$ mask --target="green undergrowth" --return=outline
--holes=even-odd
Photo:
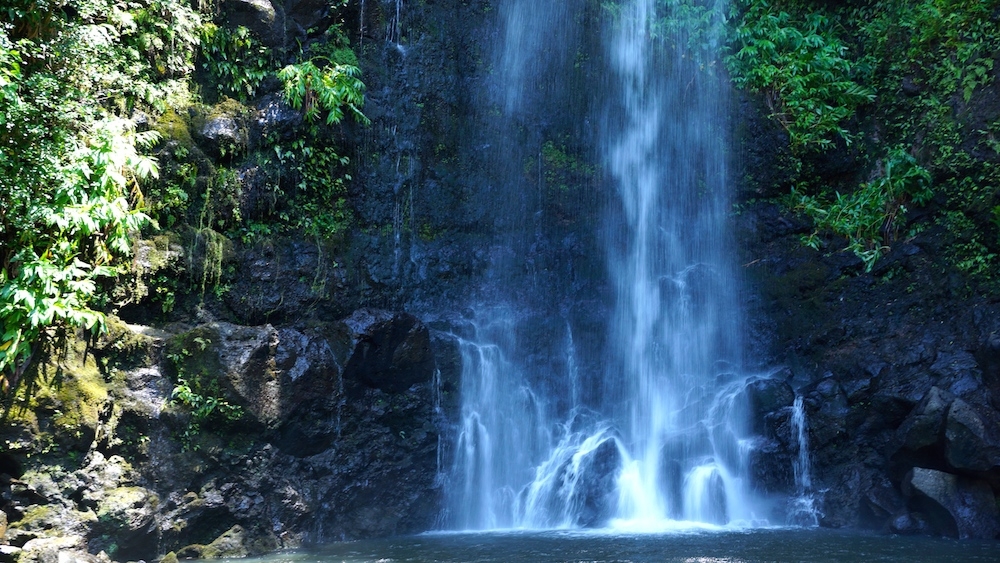
[[[824,4],[806,0],[742,0],[734,5],[731,19],[730,53],[726,60],[735,84],[762,97],[775,121],[787,131],[790,142],[794,188],[784,202],[812,219],[817,230],[803,241],[817,248],[824,232],[847,241],[842,247],[859,255],[869,268],[901,238],[932,225],[943,227],[947,239],[945,255],[956,268],[980,280],[992,280],[1000,244],[1000,205],[997,199],[1000,159],[997,140],[1000,105],[996,101],[996,58],[1000,50],[1000,26],[996,26],[997,3],[974,0],[860,1]],[[815,173],[815,161],[828,152],[847,154],[857,163],[857,175],[830,179]],[[909,224],[910,211],[930,205],[917,226]]]
[[[227,265],[235,243],[266,243],[271,236],[303,234],[323,242],[343,240],[354,222],[349,199],[350,164],[342,148],[345,116],[364,125],[364,87],[354,54],[341,25],[347,2],[332,1],[323,22],[293,49],[272,50],[249,29],[230,24],[217,3],[186,0],[11,0],[0,6],[0,319],[0,404],[4,409],[29,400],[41,367],[59,348],[58,344],[81,328],[93,336],[107,332],[106,315],[143,302],[168,315],[201,299],[223,297],[233,276]],[[276,95],[304,117],[302,131],[264,131],[250,139],[255,105],[265,95]],[[208,139],[203,127],[214,120],[235,125],[235,136]],[[140,243],[139,238],[169,240],[165,245]]]
[[[235,429],[244,416],[244,408],[227,400],[224,388],[224,375],[217,348],[212,344],[221,338],[217,331],[206,327],[193,330],[174,337],[167,342],[164,353],[174,385],[170,399],[171,404],[186,411],[190,417],[186,426],[178,432],[177,438],[185,449],[199,449],[199,435],[204,431],[226,431]]]

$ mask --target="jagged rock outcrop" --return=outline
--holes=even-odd
[[[117,559],[152,559],[174,550],[179,557],[245,556],[310,542],[419,532],[430,528],[440,505],[438,450],[444,414],[438,396],[447,385],[436,373],[459,370],[447,335],[436,336],[413,315],[366,309],[345,320],[299,327],[243,326],[213,321],[172,334],[161,332],[145,339],[152,359],[162,347],[162,362],[142,363],[119,372],[122,384],[110,386],[83,462],[78,471],[59,470],[5,454],[5,469],[25,462],[31,468],[12,482],[5,511],[14,515],[8,539],[20,550],[22,561],[43,560],[48,550],[75,550],[79,553],[106,553]],[[160,366],[176,382],[184,380],[192,392],[217,393],[211,400],[243,410],[236,421],[199,415],[195,404],[171,399],[174,387]],[[38,440],[27,437],[25,447]]]

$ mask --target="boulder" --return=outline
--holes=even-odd
[[[865,505],[874,518],[875,522],[882,523],[892,515],[900,513],[905,507],[905,501],[894,483],[887,476],[875,474],[873,478],[871,484],[865,494]]]
[[[888,530],[893,534],[908,535],[925,535],[932,534],[934,530],[921,513],[917,512],[904,512],[893,517],[888,526]]]
[[[223,558],[246,557],[252,552],[247,544],[251,542],[246,530],[241,526],[237,525],[228,530],[207,546],[203,552],[204,558]]]
[[[291,107],[280,94],[269,94],[261,98],[256,107],[256,119],[254,124],[259,131],[259,135],[271,135],[283,141],[293,140],[299,133],[299,129],[303,121],[303,113]]]
[[[158,500],[156,494],[142,487],[120,487],[106,492],[96,511],[97,521],[89,534],[95,539],[90,542],[91,550],[110,550],[112,545],[117,546],[116,556],[132,560],[155,557],[156,553],[152,548],[157,543],[156,526],[154,521]],[[110,537],[110,543],[103,540]]]
[[[954,399],[952,394],[935,386],[930,389],[924,398],[913,410],[911,414],[900,427],[897,433],[904,448],[914,451],[938,445],[942,438],[942,430],[946,414]]]
[[[83,537],[76,535],[67,535],[52,537],[40,537],[29,541],[23,546],[18,559],[18,563],[109,563],[110,559],[106,555],[102,557],[89,554],[86,549],[86,545]]]
[[[322,19],[329,15],[330,9],[330,3],[326,0],[286,0],[285,7],[286,14],[289,21],[287,25],[291,31],[305,35],[312,28],[316,27]]]
[[[949,408],[945,428],[946,447],[945,451],[948,463],[955,469],[973,471],[988,471],[1000,466],[1000,446],[997,434],[1000,430],[987,413],[980,414],[973,406],[961,399],[956,399]]]
[[[955,534],[961,539],[994,539],[1000,532],[1000,512],[993,492],[989,485],[982,481],[962,477],[953,474],[918,467],[913,469],[904,482],[904,492],[929,502],[925,504],[933,514],[927,514],[934,521],[936,532],[948,534],[952,525]]]
[[[569,498],[570,509],[574,512],[576,525],[586,527],[598,527],[606,524],[613,515],[616,507],[615,490],[615,481],[622,463],[622,458],[615,439],[607,438],[592,450],[584,455],[575,469],[575,483]],[[572,479],[573,475],[566,478]]]
[[[197,131],[197,136],[203,149],[210,154],[218,158],[228,158],[247,149],[248,141],[248,135],[245,127],[240,124],[232,115],[219,115],[207,119]]]
[[[225,0],[224,5],[225,16],[229,26],[233,28],[242,26],[248,29],[264,44],[270,48],[277,48],[283,46],[284,39],[279,14],[275,7],[270,0]]]

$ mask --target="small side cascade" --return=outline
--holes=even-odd
[[[806,526],[817,526],[821,515],[817,507],[817,503],[812,486],[809,452],[807,419],[805,413],[802,396],[797,395],[792,406],[791,421],[791,428],[798,446],[798,452],[796,457],[793,461],[793,470],[796,492],[794,497],[790,499],[788,516],[790,524]]]
[[[433,400],[434,416],[440,419],[444,416],[442,405],[442,392],[441,374],[440,369],[435,369],[432,382],[433,392]],[[441,434],[439,433],[437,438],[436,455],[436,459],[437,481],[439,485],[445,483],[446,476],[443,459],[444,454]]]
[[[576,361],[576,349],[573,337],[572,328],[568,320],[565,322],[567,334],[566,355],[567,370],[569,382],[570,394],[569,398],[571,405],[581,405],[581,384],[579,380],[579,373]]]
[[[537,467],[551,450],[551,439],[545,404],[528,386],[519,368],[507,359],[503,351],[514,347],[510,340],[510,320],[500,320],[504,315],[496,311],[497,319],[493,326],[477,327],[478,342],[459,338],[463,369],[461,389],[463,401],[457,436],[449,490],[451,512],[446,519],[446,526],[456,529],[485,529],[508,528],[516,524],[515,506],[524,484],[531,481]]]

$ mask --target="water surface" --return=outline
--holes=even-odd
[[[734,530],[693,527],[668,532],[635,534],[598,530],[474,532],[431,533],[417,536],[338,543],[302,551],[280,553],[253,561],[263,563],[395,563],[399,562],[474,563],[515,563],[576,562],[599,563],[694,562],[702,563],[731,562],[912,562],[923,561],[1000,562],[1000,545],[995,542],[916,537],[888,536],[831,530],[775,529]]]

